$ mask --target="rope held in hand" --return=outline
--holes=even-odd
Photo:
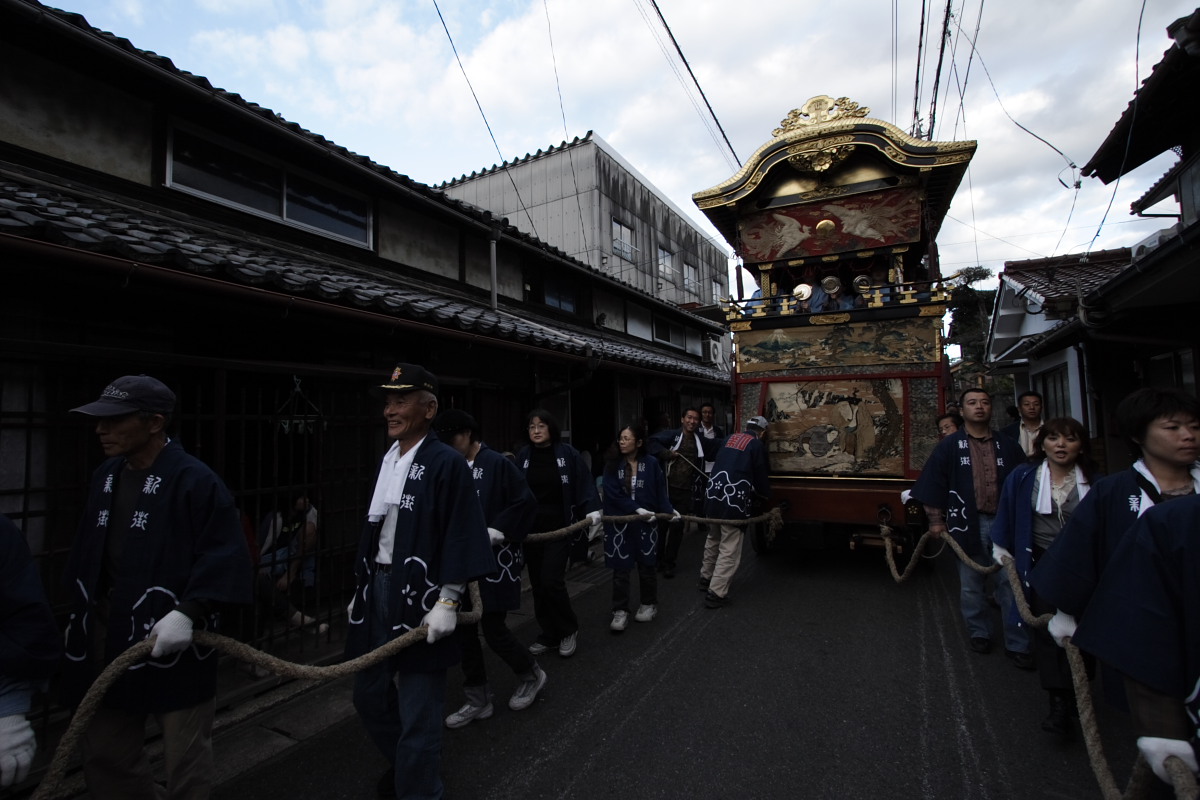
[[[1080,650],[1066,637],[1063,644],[1070,665],[1080,723],[1090,763],[1104,800],[1138,800],[1146,796],[1154,777],[1152,770],[1139,752],[1125,792],[1119,790],[1103,751],[1091,693],[1091,686]],[[1030,609],[1012,558],[1004,557],[1003,562],[984,566],[972,560],[952,537],[928,531],[920,537],[904,573],[899,573],[895,564],[891,529],[885,524],[882,529],[888,565],[897,583],[908,580],[927,542],[933,539],[942,539],[965,565],[982,574],[991,574],[1003,568],[1019,613],[1023,621],[1032,628],[1045,629],[1053,614],[1035,616]],[[1164,763],[1171,778],[1177,800],[1200,800],[1200,788],[1192,771],[1181,759],[1171,755]]]
[[[229,637],[203,630],[193,632],[193,644],[215,649],[240,661],[259,666],[281,677],[324,682],[347,676],[372,666],[399,653],[403,649],[426,638],[427,626],[421,625],[375,650],[351,660],[324,667],[293,663],[277,658]],[[103,698],[111,687],[127,669],[149,657],[155,639],[146,639],[129,648],[108,665],[93,683],[76,710],[68,727],[61,739],[45,775],[32,796],[32,800],[50,800],[59,796],[60,788],[67,771],[69,758],[76,750],[83,732],[97,711]],[[768,522],[772,537],[782,526],[782,514],[777,508],[768,513],[745,520],[711,519],[682,515],[683,521],[746,526],[760,522]],[[525,542],[540,542],[567,537],[591,525],[589,520],[585,519],[557,530],[529,535]],[[458,613],[458,624],[478,623],[482,606],[477,583],[470,583],[473,611]],[[636,514],[601,518],[616,523],[643,521],[643,516]],[[654,514],[658,519],[670,521],[672,514]]]

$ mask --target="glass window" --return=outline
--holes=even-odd
[[[636,248],[634,246],[633,229],[624,225],[615,219],[612,220],[612,249],[614,254],[628,261],[635,261]]]
[[[684,267],[684,289],[689,292],[698,295],[700,291],[698,270],[696,266],[685,262]]]
[[[675,282],[676,278],[673,262],[673,252],[660,247],[657,250],[657,261],[659,273],[659,278]]]
[[[286,216],[290,220],[365,243],[370,230],[370,207],[367,201],[294,175],[289,175],[286,199]]]
[[[371,204],[369,200],[309,179],[267,159],[223,146],[191,132],[177,128],[173,131],[169,169],[169,185],[202,195],[207,198],[366,245],[370,244],[371,222]]]
[[[722,296],[724,289],[721,283],[716,280],[712,280],[712,296],[711,301],[715,303],[719,302]]]
[[[181,130],[175,130],[171,174],[172,183],[272,215],[281,215],[281,190],[282,175],[279,170],[241,153],[225,148]]]
[[[575,290],[569,282],[551,278],[547,278],[544,284],[544,302],[548,306],[572,313],[576,313],[576,297]]]
[[[684,330],[681,324],[671,322],[665,319],[659,317],[655,317],[653,322],[654,340],[667,343],[680,347],[684,346],[685,342]]]
[[[1071,416],[1071,408],[1068,370],[1066,365],[1062,365],[1041,374],[1038,378],[1042,385],[1043,405],[1043,419],[1049,419],[1066,416]]]

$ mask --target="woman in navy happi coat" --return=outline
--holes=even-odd
[[[605,521],[605,564],[613,569],[612,630],[618,632],[624,629],[628,618],[630,594],[630,574],[636,565],[639,575],[639,606],[635,619],[640,622],[649,622],[657,613],[657,591],[656,566],[660,524],[655,517],[648,519],[629,522]],[[606,467],[603,477],[603,509],[605,517],[627,516],[647,512],[677,515],[669,499],[666,478],[656,458],[646,456],[644,434],[639,424],[631,424],[621,430],[618,439],[619,456]]]
[[[587,515],[598,536],[600,531],[600,501],[590,471],[575,448],[561,441],[561,430],[555,418],[546,409],[536,409],[527,416],[529,443],[517,455],[517,462],[537,500],[534,533],[545,533],[566,527]],[[590,533],[584,529],[569,537],[525,544],[525,550],[536,618],[541,630],[530,650],[535,656],[555,647],[563,658],[575,653],[579,625],[566,588],[565,576],[572,540],[586,540]]]

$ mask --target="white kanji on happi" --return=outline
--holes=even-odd
[[[408,479],[415,480],[421,480],[425,469],[424,465],[415,463],[411,465],[408,476]]]
[[[109,474],[111,475],[106,476],[104,484],[102,490],[105,493],[111,493],[113,490],[113,475]]]
[[[411,494],[403,494],[399,504],[399,508],[407,510],[414,510],[415,506],[415,495]]]
[[[1129,505],[1129,509],[1135,513],[1140,511],[1140,496],[1136,494],[1132,494],[1128,496]]]
[[[108,522],[110,512],[107,510],[102,510],[98,512],[97,527],[106,527]]]
[[[154,475],[148,475],[142,490],[143,494],[156,494],[158,489],[162,483],[162,477]]]
[[[135,511],[131,523],[131,528],[137,528],[145,531],[148,522],[149,512],[143,511]]]

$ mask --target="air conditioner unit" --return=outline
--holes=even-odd
[[[704,341],[703,350],[703,359],[706,364],[720,364],[723,360],[723,354],[720,341],[715,339],[708,339]]]
[[[1141,259],[1156,249],[1175,236],[1178,232],[1175,226],[1157,231],[1134,245],[1131,249],[1132,256],[1132,260],[1136,261]]]

